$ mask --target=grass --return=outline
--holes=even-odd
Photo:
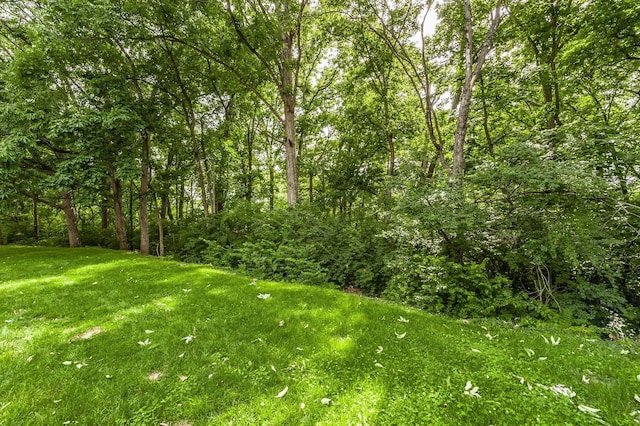
[[[321,288],[252,280],[206,267],[99,249],[68,249],[0,247],[0,425],[125,425],[243,425],[266,424],[272,425],[559,424],[636,424],[640,418],[640,376],[640,359],[637,341],[601,341],[593,331],[522,327],[493,320],[462,321],[431,315],[404,307]],[[601,410],[589,414],[589,407]]]

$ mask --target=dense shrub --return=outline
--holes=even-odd
[[[209,218],[196,222],[192,220],[178,231],[180,244],[176,252],[180,259],[210,263],[217,266],[243,270],[250,274],[263,278],[293,281],[314,284],[332,284],[341,288],[354,287],[368,294],[378,294],[384,290],[388,279],[384,258],[387,249],[385,240],[379,236],[384,223],[366,215],[325,215],[309,206],[285,210],[264,210],[254,205],[242,203]]]
[[[397,254],[390,263],[394,273],[384,296],[392,300],[406,302],[435,313],[443,313],[459,316],[486,316],[503,315],[511,317],[523,315],[525,306],[522,297],[514,297],[511,291],[509,280],[502,276],[490,277],[486,268],[486,261],[479,264],[473,263],[464,265],[451,261],[444,257],[415,254],[411,255]]]
[[[589,173],[579,161],[570,167],[549,157],[544,150],[532,143],[506,147],[493,159],[478,165],[466,178],[464,188],[457,183],[444,180],[413,186],[390,215],[391,224],[384,236],[395,245],[395,252],[390,254],[388,264],[391,279],[385,295],[396,300],[408,302],[429,310],[459,315],[516,314],[533,313],[545,317],[558,314],[575,323],[606,323],[612,312],[617,312],[632,320],[636,315],[632,297],[626,296],[637,282],[627,271],[633,264],[620,258],[618,247],[628,238],[620,234],[618,213],[608,203],[606,183]]]

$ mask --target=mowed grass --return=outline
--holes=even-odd
[[[492,320],[454,320],[329,289],[252,280],[206,267],[99,249],[65,249],[0,247],[0,425],[29,425],[161,425],[281,425],[554,424],[634,424],[640,421],[640,361],[637,341],[601,341],[593,331],[527,328]]]

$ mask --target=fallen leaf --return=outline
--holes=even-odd
[[[478,386],[473,386],[471,382],[469,381],[468,381],[465,386],[464,394],[470,396],[477,398],[478,398],[482,397],[478,394],[479,388]]]
[[[282,319],[279,323],[280,328],[281,327],[284,327],[285,323],[284,319],[283,321]]]
[[[398,321],[403,323],[407,323],[410,321],[404,318],[405,317],[400,316],[398,320]]]
[[[547,357],[539,357],[538,360],[540,361],[544,361],[548,359]]]
[[[277,398],[281,398],[286,395],[286,394],[288,391],[288,386],[287,386],[275,397]]]
[[[150,373],[147,375],[148,379],[152,381],[156,381],[160,379],[163,375],[163,373],[158,371],[154,371]]]
[[[327,398],[322,398],[320,402],[325,405],[329,405],[331,403],[331,399]]]
[[[396,336],[398,339],[402,339],[406,336],[407,332],[400,334],[394,331],[396,335]]]
[[[77,367],[78,369],[83,368],[83,367],[88,365],[89,364],[77,363],[76,365],[76,369]]]
[[[272,371],[277,372],[276,368],[272,365],[271,366]]]
[[[269,294],[259,294],[257,297],[260,299],[266,300],[267,299],[271,297],[271,295]]]
[[[384,368],[384,366],[378,362],[377,362],[373,365],[379,368]]]
[[[488,333],[484,336],[486,337],[490,340],[492,340],[496,337],[498,337],[498,335],[493,336],[489,333]]]
[[[182,354],[178,355],[178,358],[183,358],[185,354],[186,353],[180,353]]]
[[[518,379],[519,379],[520,383],[521,384],[525,384],[526,381],[524,377],[522,377],[515,375],[512,374],[512,376]]]
[[[74,363],[71,361],[65,361],[61,363],[64,365],[71,365]]]
[[[529,357],[532,357],[535,353],[532,349],[526,348],[525,347],[525,351]]]
[[[590,379],[588,378],[584,375],[582,377],[582,381],[587,384],[591,383],[590,382]]]
[[[188,376],[180,375],[178,377],[181,382],[183,382],[187,380],[188,378]]]
[[[602,410],[591,407],[582,405],[578,405],[578,409],[584,413],[593,414],[597,413]]]
[[[471,348],[471,351],[477,353],[481,353],[481,351],[477,349],[473,348]]]
[[[138,341],[138,344],[142,346],[147,346],[151,344],[151,342],[148,338],[144,341]]]
[[[147,334],[151,334],[154,333],[154,330],[145,330],[146,335]]]
[[[110,379],[113,377],[110,375],[106,375],[105,377],[106,379]]]
[[[640,402],[640,396],[639,396],[636,394],[634,394],[634,398],[639,404]]]
[[[576,397],[576,393],[569,388],[564,385],[560,384],[557,385],[551,386],[550,388],[553,392],[557,394],[566,396],[570,398]]]
[[[624,349],[619,352],[623,355],[626,355],[630,353],[630,351],[628,350],[624,350]]]
[[[378,349],[377,347],[376,351],[378,354],[383,352],[383,348],[382,346],[378,346]]]
[[[32,361],[34,356],[33,355],[29,356],[26,360],[27,362],[31,362]]]
[[[560,343],[560,339],[559,337],[556,341],[555,338],[552,336],[550,336],[551,344],[555,346],[559,345]]]
[[[184,337],[180,340],[185,340],[185,344],[186,342],[187,344],[194,340],[196,336],[190,335]]]
[[[302,409],[305,409],[305,405],[303,401],[300,405],[301,410]]]

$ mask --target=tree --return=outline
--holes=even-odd
[[[298,199],[298,173],[296,147],[296,129],[295,125],[296,107],[299,85],[300,69],[305,51],[302,30],[309,17],[307,11],[309,4],[308,0],[293,1],[289,0],[280,0],[268,3],[256,0],[236,1],[227,0],[224,10],[218,9],[216,4],[209,7],[201,6],[206,18],[216,23],[215,27],[208,22],[197,22],[198,33],[179,35],[173,34],[167,36],[191,47],[210,61],[216,63],[229,72],[244,87],[256,95],[282,124],[284,131],[284,139],[286,166],[287,197],[289,206],[296,204]],[[269,85],[278,91],[280,108],[277,107],[263,91],[272,90]],[[220,43],[220,31],[212,33],[213,26],[217,31],[226,28],[233,28],[233,33],[224,34]],[[255,79],[257,73],[262,76]]]

